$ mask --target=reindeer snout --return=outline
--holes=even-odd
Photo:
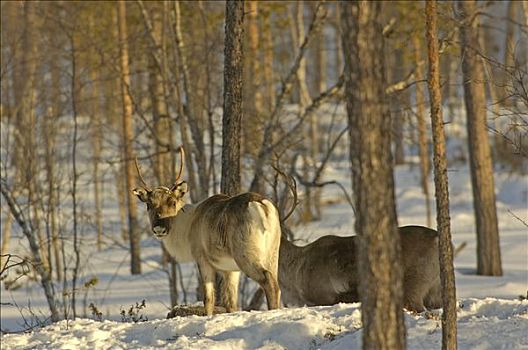
[[[156,237],[162,237],[166,235],[167,233],[167,229],[165,227],[161,226],[157,226],[153,227],[153,232]]]

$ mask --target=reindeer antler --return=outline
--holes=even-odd
[[[184,151],[183,146],[181,146],[179,147],[180,159],[180,166],[179,171],[173,186],[174,187],[176,186],[182,175],[184,167],[185,155]]]
[[[277,173],[284,177],[286,184],[292,193],[293,195],[293,202],[292,206],[287,214],[282,218],[281,222],[285,222],[293,213],[298,204],[297,185],[296,181],[294,177],[290,175],[287,175],[281,170],[277,167],[273,165],[271,165]]]
[[[138,163],[137,156],[135,159],[135,164],[136,168],[139,178],[142,183],[144,188],[147,189],[149,189],[149,187],[144,179],[141,174],[140,168]]]

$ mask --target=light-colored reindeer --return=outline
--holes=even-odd
[[[184,159],[184,150],[180,147],[181,165],[176,181],[170,188],[162,186],[151,189],[144,180],[136,160],[137,171],[143,186],[132,190],[142,202],[146,203],[152,230],[156,238],[162,241],[169,254],[178,262],[197,262],[202,279],[204,292],[204,307],[207,315],[212,315],[214,306],[214,284],[216,271],[222,272],[223,281],[222,296],[227,312],[237,311],[239,275],[241,271],[254,280],[264,289],[269,310],[280,306],[280,291],[278,281],[278,261],[281,230],[278,212],[273,203],[259,194],[249,192],[231,197],[221,194],[210,197],[194,206],[185,204],[184,196],[188,191],[186,181],[178,182],[182,174]]]

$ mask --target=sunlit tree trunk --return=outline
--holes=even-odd
[[[131,258],[131,274],[141,274],[140,245],[140,234],[137,217],[137,207],[131,191],[135,185],[134,151],[132,141],[134,138],[134,132],[132,122],[132,102],[128,90],[130,86],[130,78],[127,35],[126,8],[125,1],[118,1],[117,4],[119,37],[121,86],[121,90],[123,109],[122,125],[123,127],[123,144],[125,167],[126,199],[127,202],[128,228]]]
[[[487,116],[485,90],[484,69],[479,55],[480,49],[478,37],[478,19],[468,22],[476,10],[476,2],[472,0],[458,2],[459,17],[463,22],[461,29],[461,47],[464,94],[466,108],[467,122],[468,144],[470,160],[470,166],[477,234],[477,274],[482,275],[502,276],[501,258],[493,172],[493,167],[487,131]]]
[[[359,287],[362,312],[363,334],[363,349],[405,349],[405,326],[403,318],[403,300],[402,282],[403,276],[400,261],[400,246],[396,213],[390,136],[391,124],[385,91],[386,82],[385,75],[383,27],[381,21],[381,12],[382,6],[381,2],[360,1],[342,3],[342,34],[345,57],[345,91],[348,116],[353,187],[357,215],[355,223],[355,230],[358,235],[358,274],[362,276]]]
[[[244,2],[240,1],[228,0],[226,3],[226,14],[224,64],[224,84],[223,125],[222,136],[223,140],[222,147],[222,165],[221,192],[230,195],[235,195],[239,193],[241,184],[240,179],[240,133],[242,118],[243,84],[242,78],[243,74],[243,63],[244,55],[242,42],[243,38]]]
[[[259,39],[258,16],[258,1],[247,1],[247,7],[248,18],[247,25],[248,30],[247,34],[248,48],[246,56],[247,75],[245,80],[247,83],[248,92],[244,100],[246,108],[244,108],[246,117],[243,127],[244,132],[243,139],[243,154],[249,154],[253,157],[257,157],[258,147],[262,141],[262,125],[261,121],[263,109],[263,97],[261,91],[261,68],[262,63],[259,56]]]
[[[262,38],[263,64],[262,73],[263,71],[263,80],[265,83],[265,97],[266,105],[265,103],[266,112],[269,113],[272,111],[275,104],[275,90],[274,83],[275,85],[273,64],[274,56],[274,44],[272,36],[271,23],[271,14],[270,3],[263,2],[261,5],[262,10],[260,18],[262,19],[261,28],[262,26]]]
[[[430,170],[427,131],[425,120],[425,104],[424,87],[422,82],[424,78],[424,69],[423,60],[421,56],[422,47],[420,39],[417,35],[413,35],[414,57],[416,67],[415,74],[417,83],[416,86],[416,111],[418,131],[418,140],[421,177],[421,184],[423,193],[425,197],[427,226],[431,228],[432,222],[431,218],[430,197],[428,182],[428,176]]]
[[[450,227],[449,204],[449,195],[447,171],[447,164],[444,127],[441,108],[440,72],[437,25],[436,0],[427,0],[426,5],[426,37],[428,50],[429,70],[428,84],[430,97],[430,104],[434,152],[434,166],[435,192],[437,211],[437,228],[439,236],[439,252],[440,260],[443,308],[442,319],[442,348],[452,350],[457,348],[457,317],[456,312],[457,308],[452,245]]]
[[[97,249],[101,251],[103,236],[102,200],[102,183],[101,181],[99,165],[101,161],[102,139],[101,107],[100,98],[100,74],[99,69],[96,65],[94,58],[93,57],[91,63],[93,66],[91,69],[90,74],[92,82],[91,85],[91,108],[92,128],[91,132],[93,152],[92,164],[93,164],[92,172],[93,176],[93,185],[95,208],[95,220],[97,232]],[[91,32],[93,32],[95,26],[94,21],[95,14],[92,14],[87,21]],[[96,58],[96,50],[91,52]]]

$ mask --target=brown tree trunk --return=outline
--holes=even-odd
[[[99,170],[99,164],[101,160],[102,140],[101,105],[100,103],[99,88],[100,83],[99,68],[93,63],[94,67],[91,67],[91,78],[92,82],[91,87],[92,136],[93,158],[92,160],[93,168],[92,170],[94,187],[95,217],[97,232],[97,249],[100,251],[102,247],[103,233],[102,202],[102,185]],[[94,15],[89,17],[89,23],[90,31],[92,32],[94,28]],[[91,53],[96,57],[96,52],[95,51]]]
[[[456,294],[450,226],[449,205],[449,197],[445,137],[441,107],[440,72],[437,26],[436,0],[428,0],[426,4],[426,24],[427,30],[426,34],[429,64],[429,76],[428,83],[430,98],[431,120],[432,124],[434,151],[434,162],[435,193],[437,210],[437,226],[439,237],[439,250],[441,274],[443,308],[442,319],[442,348],[452,350],[457,349],[457,335]]]
[[[359,287],[360,299],[362,303],[363,341],[363,349],[405,349],[405,327],[403,318],[402,285],[403,276],[400,264],[400,244],[397,232],[397,220],[395,206],[393,174],[390,137],[391,124],[389,111],[385,94],[384,50],[383,27],[381,21],[381,2],[358,1],[342,3],[343,47],[345,55],[346,96],[350,143],[350,156],[352,167],[353,188],[357,213],[355,228],[359,238],[357,251],[359,259],[358,274],[362,276]]]
[[[471,23],[467,22],[474,14],[476,10],[476,2],[472,0],[457,2],[460,18],[463,22],[461,29],[461,47],[464,94],[466,108],[467,122],[468,144],[470,160],[470,165],[477,233],[477,274],[498,276],[502,275],[501,257],[499,239],[492,161],[487,131],[487,127],[484,69],[479,56],[478,23],[476,18]]]
[[[262,9],[261,13],[262,23],[262,42],[263,46],[261,50],[263,51],[263,81],[265,81],[266,91],[265,105],[267,113],[273,110],[275,103],[274,71],[273,67],[274,51],[274,45],[272,37],[271,24],[271,14],[270,3],[264,3],[261,4]]]
[[[431,227],[432,223],[430,203],[430,196],[428,184],[428,177],[430,169],[428,147],[427,130],[425,120],[425,105],[424,88],[422,82],[424,78],[423,66],[423,61],[421,55],[422,46],[418,35],[413,35],[414,57],[416,68],[415,72],[417,84],[416,85],[416,112],[418,125],[419,151],[422,190],[425,198],[427,221],[427,226]]]
[[[222,154],[222,163],[221,192],[230,195],[234,195],[240,193],[240,132],[242,117],[243,85],[242,77],[243,71],[243,36],[244,2],[240,1],[228,0],[226,3],[226,14],[224,64],[224,83],[223,126],[222,135],[223,139]]]
[[[123,112],[122,122],[123,126],[123,141],[125,168],[126,195],[128,219],[128,228],[131,258],[131,274],[141,274],[140,245],[140,234],[137,216],[137,209],[135,199],[132,195],[131,189],[135,186],[134,152],[132,142],[134,138],[134,134],[132,122],[132,102],[128,92],[130,85],[130,75],[128,57],[128,51],[126,13],[126,5],[124,1],[117,1],[118,20],[120,59],[121,89]]]
[[[50,90],[54,92],[51,98],[49,112],[47,117],[45,141],[46,145],[46,173],[48,184],[47,192],[48,198],[48,214],[47,223],[51,238],[51,242],[53,253],[56,279],[59,283],[62,279],[62,262],[59,243],[59,231],[57,214],[58,204],[58,190],[55,165],[56,161],[55,149],[56,145],[56,124],[62,112],[60,94],[60,81],[59,52],[55,49],[50,56],[51,58],[50,63],[51,83]]]
[[[512,93],[512,85],[511,74],[512,70],[516,69],[515,56],[516,43],[514,38],[516,25],[515,23],[516,11],[515,5],[518,1],[509,0],[508,7],[506,25],[506,32],[504,52],[504,68],[501,74],[503,78],[500,84],[501,86],[500,92],[501,94],[501,104],[506,105],[511,105],[513,101],[510,97]]]
[[[261,62],[259,56],[259,39],[258,16],[258,1],[247,1],[248,9],[248,49],[246,63],[248,73],[245,80],[249,82],[248,85],[249,92],[246,96],[245,101],[246,106],[245,111],[246,118],[243,129],[244,147],[243,154],[249,154],[255,158],[258,152],[258,147],[262,141],[262,127],[261,123],[262,117],[262,106],[263,102],[261,90],[261,75],[260,70]]]
[[[294,5],[294,16],[290,19],[292,35],[292,52],[299,50],[300,44],[304,39],[305,35],[304,16],[304,5],[303,1],[297,1]],[[299,116],[303,113],[308,105],[311,103],[311,99],[306,79],[306,58],[302,57],[300,61],[296,76],[297,89],[299,97],[298,106],[299,104]],[[302,152],[303,168],[303,178],[307,181],[310,176],[310,172],[313,162],[312,155],[314,146],[311,139],[311,127],[315,121],[315,117],[312,112],[308,124],[302,129],[306,152]],[[313,200],[313,193],[312,188],[308,186],[304,186],[304,196],[302,208],[303,210],[301,216],[303,222],[308,222],[313,221],[314,217],[312,212]],[[316,40],[318,35],[314,35]],[[312,11],[315,12],[316,8]]]
[[[396,110],[392,117],[392,121],[394,136],[393,145],[394,143],[394,155],[395,165],[401,165],[405,163],[404,141],[405,108],[402,96],[394,96],[397,94],[393,94],[390,98],[391,104]],[[403,67],[403,54],[402,50],[397,50],[396,55],[394,58],[397,67]],[[405,78],[400,74],[395,74],[396,79],[393,80],[399,81]],[[401,72],[396,67],[393,71]],[[392,55],[388,55],[389,57],[393,57]],[[403,94],[408,93],[404,91]],[[388,80],[392,82],[392,79]]]

